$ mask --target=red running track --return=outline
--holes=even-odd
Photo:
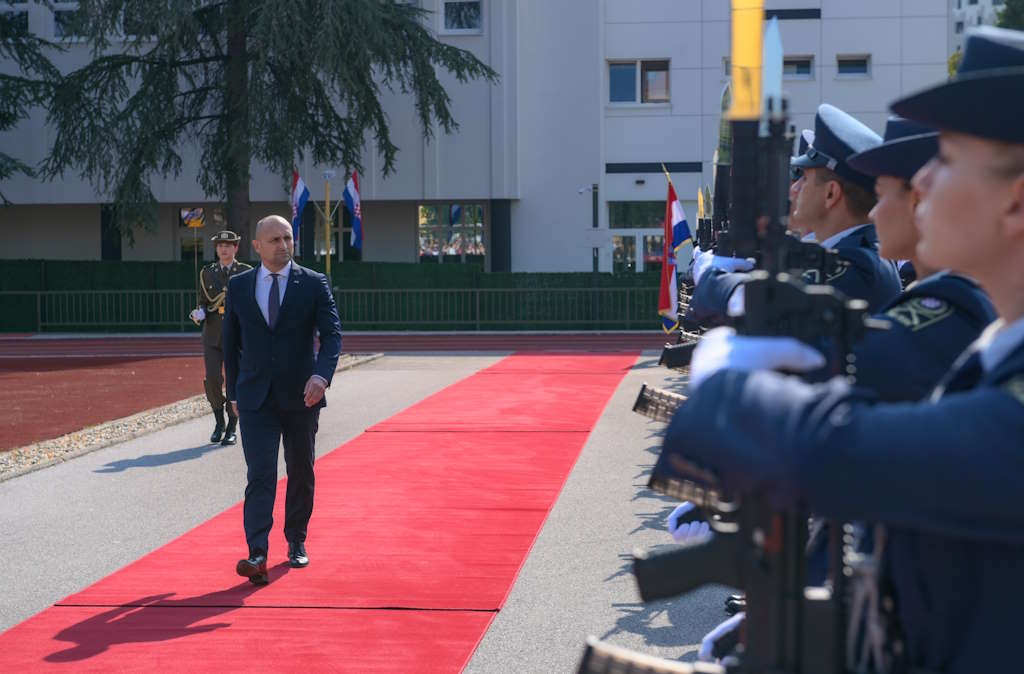
[[[320,459],[317,468],[317,499],[308,545],[312,562],[307,569],[291,570],[284,564],[285,544],[272,537],[270,585],[257,589],[233,576],[234,562],[244,549],[239,504],[134,563],[0,635],[0,671],[117,671],[142,667],[163,671],[398,672],[456,672],[463,668],[505,599],[592,427],[638,354],[514,355],[421,401]],[[435,413],[460,409],[457,419],[437,426]],[[279,484],[276,520],[281,523],[284,481]],[[568,384],[553,388],[553,376]]]
[[[384,352],[568,350],[573,351],[637,351],[647,349],[661,349],[667,340],[662,332],[638,333],[571,333],[549,334],[498,333],[492,334],[461,333],[435,334],[358,333],[343,335],[343,351],[350,353]],[[202,356],[202,350],[198,335],[178,337],[159,336],[76,338],[20,336],[0,337],[0,360],[18,360],[86,357],[119,357],[123,358],[189,356]]]

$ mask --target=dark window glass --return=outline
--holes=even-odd
[[[444,25],[446,30],[482,30],[482,14],[481,1],[444,2]]]
[[[614,229],[663,228],[664,224],[665,205],[664,201],[639,201],[635,202],[609,202],[609,228]]]
[[[0,11],[0,21],[4,22],[0,31],[4,36],[19,37],[29,35],[28,12],[24,10],[14,10],[12,11]],[[4,4],[0,4],[1,9]]]
[[[784,59],[784,75],[793,76],[810,76],[812,68],[812,59],[808,57],[806,58],[788,58]]]
[[[84,34],[81,24],[82,19],[79,14],[79,10],[54,10],[54,38],[70,38],[83,36]]]
[[[627,235],[625,236],[612,236],[613,250],[613,273],[636,272],[636,240],[634,235]]]
[[[641,66],[642,102],[666,102],[670,101],[669,80],[669,61],[642,61]]]
[[[609,68],[609,76],[610,102],[636,102],[636,63],[610,63]]]
[[[644,270],[647,272],[661,272],[664,258],[664,235],[647,235],[643,237],[644,257]]]
[[[840,57],[837,59],[838,71],[839,74],[848,75],[864,75],[868,74],[868,57]]]

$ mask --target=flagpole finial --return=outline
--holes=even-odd
[[[666,167],[664,163],[661,163],[661,167],[664,173],[669,184],[673,183],[672,182],[670,174]]]

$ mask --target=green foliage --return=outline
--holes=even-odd
[[[10,129],[27,116],[29,111],[46,100],[52,84],[58,77],[57,71],[45,54],[48,43],[27,33],[26,13],[0,13],[0,60],[10,63],[15,67],[0,72],[0,131]],[[11,155],[0,152],[0,182],[17,173],[34,175],[33,168]],[[0,191],[0,202],[8,204],[6,197]],[[12,3],[0,0],[0,7]]]
[[[450,99],[436,76],[439,69],[451,72],[460,83],[475,79],[496,80],[496,73],[466,51],[438,42],[426,27],[423,9],[391,0],[81,0],[75,31],[86,36],[95,59],[63,78],[51,101],[49,119],[56,131],[54,145],[42,168],[45,175],[52,178],[71,168],[79,170],[115,203],[114,224],[123,231],[154,218],[156,201],[150,186],[155,176],[181,176],[184,150],[189,145],[199,151],[199,183],[208,197],[226,197],[228,228],[247,227],[250,164],[261,161],[288,182],[295,162],[309,155],[317,163],[363,170],[362,152],[371,136],[386,175],[393,170],[397,152],[380,99],[383,88],[411,95],[424,134],[430,138],[434,124],[449,133],[458,126],[450,111]]]
[[[1024,30],[1024,0],[1005,0],[1004,6],[1000,13],[997,23],[998,27],[1020,30]]]
[[[963,55],[962,50],[959,48],[953,52],[948,59],[947,64],[948,74],[951,79],[954,77],[959,67]]]

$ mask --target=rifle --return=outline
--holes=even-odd
[[[747,599],[746,629],[738,652],[740,661],[725,668],[730,673],[840,674],[845,671],[847,574],[843,524],[833,523],[830,530],[830,586],[815,588],[805,587],[808,509],[801,504],[784,511],[776,510],[763,492],[727,494],[715,476],[666,448],[658,459],[648,486],[666,495],[693,502],[707,514],[714,536],[686,543],[666,553],[634,552],[634,572],[643,601],[670,598],[712,582],[744,589]],[[788,272],[792,247],[783,225],[783,198],[789,153],[785,137],[785,105],[773,102],[781,99],[781,47],[776,20],[769,25],[770,57],[778,60],[777,98],[769,98],[767,136],[760,136],[759,111],[737,105],[731,110],[733,149],[729,231],[716,244],[737,255],[757,254],[766,268],[753,273],[746,285],[746,313],[737,323],[738,332],[749,335],[792,336],[817,345],[826,343],[832,346],[831,372],[849,375],[846,353],[868,328],[866,301],[849,300],[829,286],[808,286]],[[760,46],[761,2],[733,0],[733,48],[750,48],[753,32]],[[752,88],[752,79],[734,50],[733,81]],[[739,101],[760,103],[760,96],[742,88],[735,92]],[[655,403],[682,402],[669,398]]]

